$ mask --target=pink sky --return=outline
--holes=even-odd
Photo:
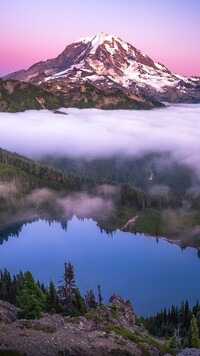
[[[0,61],[0,76],[21,69],[26,69],[36,62],[57,56],[69,44],[81,37],[95,34],[101,31],[116,35],[138,48],[155,60],[165,64],[170,70],[183,75],[200,75],[200,43],[199,39],[200,27],[199,15],[200,11],[200,0],[194,0],[97,0],[75,0],[71,1],[65,0],[3,0],[0,5],[1,20],[0,25],[0,46],[1,50]]]

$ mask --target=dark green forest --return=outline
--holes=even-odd
[[[146,318],[142,317],[139,320],[140,325],[143,325],[149,332],[151,334],[155,336],[164,338],[171,339],[171,346],[175,346],[179,349],[189,347],[193,347],[200,348],[200,306],[198,302],[191,308],[190,307],[188,301],[182,301],[180,306],[173,306],[168,310],[165,309],[158,313],[154,316]],[[196,334],[194,338],[195,332]]]
[[[42,318],[42,314],[46,312],[51,314],[58,313],[62,315],[77,316],[85,315],[89,311],[96,308],[98,305],[102,305],[103,298],[101,292],[101,288],[98,284],[98,295],[97,299],[92,289],[88,289],[85,296],[81,295],[80,291],[75,282],[74,267],[70,262],[64,264],[64,273],[56,287],[51,279],[48,287],[38,281],[36,281],[30,271],[23,273],[21,271],[16,275],[11,276],[10,272],[5,269],[0,272],[0,300],[8,302],[18,307],[19,308],[18,315],[19,318],[34,319]]]
[[[37,188],[46,187],[57,190],[61,190],[70,191],[91,188],[94,184],[92,179],[83,178],[71,173],[64,173],[53,168],[41,164],[35,161],[29,159],[16,153],[11,153],[5,150],[0,149],[0,180],[7,182],[11,181],[15,179],[21,189],[20,193],[24,194],[29,192],[33,189]]]
[[[171,173],[167,168],[168,175],[164,172],[160,172],[160,178],[157,172],[157,179],[156,183],[161,184],[168,184],[173,189],[165,194],[156,193],[151,194],[146,187],[140,188],[138,183],[133,180],[136,179],[143,185],[141,177],[143,174],[143,180],[145,180],[151,175],[152,169],[148,168],[145,162],[148,158],[147,156],[144,160],[135,161],[131,162],[121,161],[121,163],[114,161],[115,170],[112,167],[111,161],[107,162],[110,168],[108,170],[105,162],[101,162],[99,169],[86,167],[81,171],[73,169],[69,167],[65,172],[39,163],[26,158],[15,153],[14,154],[4,150],[0,149],[0,180],[3,182],[9,182],[14,180],[18,185],[20,195],[28,193],[33,189],[45,187],[56,190],[68,192],[81,191],[85,190],[97,194],[95,190],[93,191],[98,185],[111,184],[118,187],[120,191],[120,196],[118,199],[120,205],[126,205],[135,207],[139,209],[152,208],[182,207],[184,201],[189,203],[193,208],[200,208],[200,197],[186,192],[191,187],[191,179],[189,171],[186,167],[176,166],[176,171]],[[171,181],[177,182],[177,188]],[[91,168],[96,173],[90,174]],[[118,176],[120,171],[121,177]],[[100,170],[103,173],[99,174]],[[103,164],[104,170],[102,168]]]
[[[100,179],[112,184],[113,182],[131,185],[150,193],[154,185],[163,185],[169,188],[174,193],[184,194],[195,184],[200,183],[194,170],[183,164],[177,163],[168,152],[161,154],[157,153],[145,154],[141,157],[136,158],[124,157],[117,157],[93,159],[74,159],[65,157],[45,156],[41,159],[41,162],[54,167],[62,171],[77,174],[82,177],[89,177],[95,179]]]
[[[6,230],[15,220],[15,225],[38,218],[53,220],[60,220],[62,224],[73,216],[66,216],[61,206],[57,203],[57,199],[78,194],[87,193],[91,197],[99,197],[105,200],[112,199],[113,209],[109,214],[103,210],[84,217],[93,218],[101,229],[111,232],[126,226],[125,231],[146,233],[153,236],[164,236],[172,240],[181,239],[181,245],[200,247],[200,236],[192,228],[200,226],[200,195],[189,192],[192,182],[192,177],[186,168],[177,166],[175,171],[178,178],[174,180],[179,188],[173,186],[173,175],[170,170],[156,173],[156,170],[147,164],[148,157],[134,163],[121,161],[121,166],[117,166],[117,170],[114,174],[113,164],[116,168],[117,163],[110,162],[111,170],[104,168],[108,175],[102,173],[102,177],[96,177],[97,173],[85,176],[79,171],[74,172],[71,168],[64,172],[28,159],[15,153],[13,153],[0,149],[0,183],[7,194],[0,194],[0,228],[2,232],[1,236],[6,236]],[[143,170],[149,184],[144,189],[129,182],[131,175],[142,182],[141,178]],[[171,189],[162,194],[159,190],[152,193],[151,188],[159,187],[159,184],[154,184],[149,178],[153,173],[161,187],[165,184],[171,185]],[[30,199],[30,194],[48,188],[48,193],[41,199],[34,201]],[[105,186],[114,188],[115,193],[110,196]],[[126,225],[127,221],[137,216],[135,223]],[[121,178],[117,176],[117,172],[121,172]],[[114,177],[108,177],[112,173]]]

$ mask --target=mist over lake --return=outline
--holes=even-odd
[[[134,235],[119,231],[131,219],[137,217],[138,212],[127,211],[125,218],[116,222],[113,229],[117,231],[112,237],[100,232],[91,220],[83,223],[77,222],[75,217],[70,225],[70,229],[75,227],[75,237],[61,230],[55,222],[47,228],[48,224],[43,222],[33,223],[23,228],[19,240],[9,234],[8,243],[4,242],[0,250],[2,256],[0,269],[6,267],[13,273],[18,273],[20,269],[30,269],[36,277],[47,283],[51,277],[56,281],[61,273],[61,267],[68,258],[77,266],[77,276],[83,292],[88,286],[94,288],[94,283],[101,282],[105,289],[106,298],[113,292],[121,293],[123,297],[131,299],[138,313],[149,315],[164,307],[187,298],[193,303],[198,299],[199,290],[196,286],[196,276],[193,281],[192,276],[199,274],[199,262],[196,249],[181,251],[180,247],[160,241],[158,246],[156,241],[143,235]],[[173,165],[172,182],[176,181],[175,189],[170,185],[171,177],[167,177],[167,183],[154,184],[151,180],[153,173],[148,162],[148,154],[158,153],[157,166],[165,165],[165,172],[171,169],[170,161],[177,166],[186,165],[199,179],[200,175],[200,119],[200,105],[181,104],[148,111],[107,111],[92,109],[61,109],[57,114],[47,110],[16,113],[0,113],[0,140],[2,148],[33,158],[41,159],[45,155],[55,158],[66,157],[73,160],[80,159],[90,162],[96,159],[107,159],[118,158],[122,161],[134,160],[146,157],[140,170],[139,181],[143,177],[147,183],[147,191],[153,196],[172,196],[183,180],[182,171],[187,182],[187,172],[180,170],[178,175]],[[110,186],[107,181],[104,185],[95,187],[92,194],[69,192],[64,195],[47,188],[37,189],[22,197],[20,209],[24,206],[23,215],[19,209],[12,216],[16,223],[28,221],[29,217],[37,219],[43,216],[50,221],[59,216],[59,210],[63,218],[77,216],[82,219],[103,214],[110,219],[115,212],[115,201],[119,194],[119,186]],[[193,222],[186,232],[182,228],[182,221],[176,226],[179,216],[169,209],[165,215],[165,222],[173,218],[174,230],[168,230],[168,236],[176,240],[177,235],[187,235],[187,243],[191,246],[198,246],[194,243],[199,232],[198,220],[193,230]],[[0,184],[0,198],[7,200],[15,196],[17,189],[16,182],[3,180]],[[144,227],[153,225],[152,218],[157,222],[152,231],[156,234],[157,224],[161,216],[149,215],[144,213],[143,220]],[[185,185],[184,193],[190,190],[193,183],[195,191],[199,191],[198,179]],[[13,247],[20,250],[17,259],[9,258],[9,253],[13,251]],[[130,184],[134,172],[138,173],[137,166],[133,165],[129,180],[124,182]],[[151,301],[147,307],[144,299],[141,305],[140,300],[147,293]],[[58,259],[62,256],[59,266],[51,269],[51,262]],[[47,249],[47,254],[38,260],[40,246],[43,246],[42,254]],[[119,277],[120,264],[125,264],[124,271]],[[49,206],[53,207],[51,216],[44,208]],[[54,235],[53,246],[46,237]],[[42,269],[43,257],[46,263],[42,274],[38,272]],[[92,264],[86,263],[88,250]],[[102,278],[110,269],[108,280]],[[81,269],[87,276],[86,281],[80,273]],[[51,254],[54,248],[57,249],[57,256]],[[190,245],[190,235],[194,236],[192,244]],[[148,269],[151,274],[144,280]],[[61,243],[65,250],[58,250]],[[113,257],[112,253],[116,249],[117,256]],[[191,293],[186,293],[189,284]],[[134,284],[139,291],[135,294]],[[108,289],[112,280],[113,288]],[[152,260],[156,253],[156,262]],[[48,259],[48,254],[52,257],[52,261]],[[84,256],[81,254],[86,246]],[[91,230],[95,237],[91,238]],[[82,257],[86,261],[81,264]],[[137,252],[140,257],[136,260]],[[186,274],[187,282],[183,279]],[[143,212],[139,212],[140,219]],[[123,213],[125,208],[121,206]],[[70,244],[66,243],[70,238]],[[124,272],[124,282],[122,277]]]

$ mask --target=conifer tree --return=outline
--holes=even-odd
[[[51,279],[50,283],[49,288],[46,295],[45,308],[46,311],[53,314],[54,313],[61,313],[62,311],[62,307],[59,299],[58,294],[52,281]]]
[[[95,297],[94,291],[92,289],[88,289],[86,294],[85,299],[88,311],[90,311],[92,309],[96,309],[96,308],[98,304]]]
[[[190,346],[194,348],[200,348],[200,344],[199,333],[196,319],[194,315],[193,315],[190,323],[189,336],[189,338]]]
[[[44,309],[44,295],[40,289],[36,284],[32,275],[29,271],[25,273],[25,278],[24,285],[22,290],[21,295],[19,298],[19,309],[20,307],[19,317],[29,319],[36,319],[41,317],[43,309]]]
[[[64,275],[62,280],[63,284],[59,287],[59,292],[58,290],[59,297],[64,308],[64,311],[66,315],[74,316],[83,315],[87,310],[85,302],[83,298],[80,293],[79,289],[76,286],[74,276],[74,268],[70,261],[69,264],[65,263],[64,270]]]
[[[64,275],[62,281],[63,283],[64,284],[59,287],[59,291],[58,291],[60,299],[64,307],[65,313],[68,315],[72,315],[73,304],[75,297],[75,289],[76,289],[74,277],[74,270],[73,266],[70,261],[67,265],[67,263],[65,263],[64,268]]]
[[[186,300],[185,305],[185,326],[188,330],[190,326],[191,315],[191,312],[189,306],[188,300]]]
[[[0,299],[4,300],[8,302],[12,303],[12,279],[10,274],[5,268],[3,272],[1,270],[0,279],[1,280],[0,287]]]
[[[200,334],[200,310],[197,312],[196,319],[199,332],[199,336]]]
[[[87,307],[84,299],[81,294],[78,287],[77,289],[76,287],[75,292],[75,296],[73,305],[72,314],[74,316],[79,316],[84,315],[87,311]]]
[[[98,288],[98,301],[99,305],[102,305],[103,303],[103,298],[101,292],[101,287],[99,283]]]
[[[17,296],[19,296],[21,292],[21,290],[19,288],[17,278],[14,274],[13,278],[11,290],[11,302],[10,300],[11,304],[12,304],[16,305],[17,303]]]

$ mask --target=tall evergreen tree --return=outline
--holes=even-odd
[[[66,315],[74,316],[83,315],[87,310],[86,305],[84,299],[81,295],[79,290],[76,286],[74,276],[74,268],[70,261],[69,264],[65,263],[64,270],[64,275],[62,280],[63,284],[59,287],[59,289],[58,293]]]
[[[64,268],[64,275],[62,280],[63,284],[59,287],[59,289],[58,293],[61,301],[64,307],[65,313],[68,315],[72,315],[73,305],[73,304],[75,297],[75,291],[76,289],[74,277],[74,268],[70,261],[67,265],[67,263],[65,263]]]
[[[200,345],[199,332],[196,319],[194,315],[193,315],[190,323],[189,336],[189,342],[191,347],[196,348],[200,348]]]
[[[8,302],[12,303],[12,279],[10,274],[5,268],[3,272],[1,270],[0,279],[0,299],[1,299]]]
[[[22,290],[21,295],[19,298],[19,306],[20,310],[19,313],[19,317],[28,319],[32,319],[39,318],[42,316],[42,312],[44,308],[44,295],[41,290],[36,284],[32,275],[29,271],[25,273],[25,278],[24,285]]]
[[[88,311],[90,311],[92,309],[96,309],[96,308],[98,304],[95,297],[94,291],[92,289],[88,289],[86,294],[85,299]]]
[[[102,305],[103,303],[103,299],[101,291],[101,287],[99,283],[98,286],[98,301],[99,305]]]
[[[190,327],[191,313],[189,306],[188,300],[186,300],[185,305],[185,324],[184,326],[188,329]]]
[[[199,332],[199,337],[200,335],[200,311],[199,309],[196,315],[196,319]]]
[[[79,316],[84,315],[87,311],[87,307],[84,299],[81,294],[78,287],[77,289],[76,287],[75,292],[75,296],[73,304],[72,315],[75,316]]]
[[[48,290],[46,294],[45,309],[48,312],[53,314],[54,313],[61,313],[62,311],[62,307],[59,299],[58,294],[52,281],[51,279],[50,284]]]
[[[0,299],[1,299],[15,305],[17,305],[17,300],[21,293],[23,287],[24,281],[24,276],[22,272],[21,272],[12,278],[9,272],[5,269],[4,269],[3,273],[1,270],[0,275]]]

